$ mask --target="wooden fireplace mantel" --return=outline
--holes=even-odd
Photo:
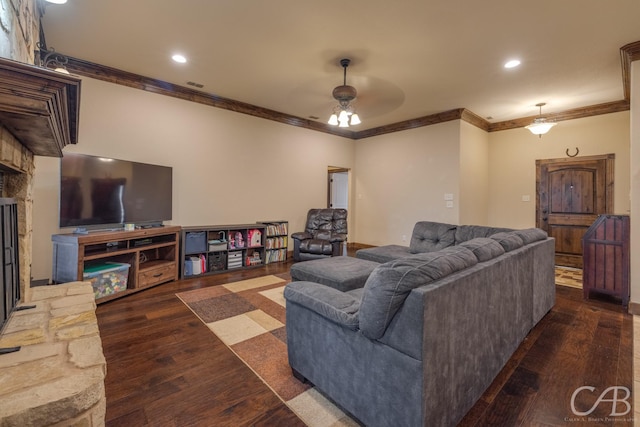
[[[79,122],[80,78],[8,59],[0,58],[0,123],[9,130],[18,141],[36,155],[54,157],[62,157],[62,150],[65,145],[77,143]]]

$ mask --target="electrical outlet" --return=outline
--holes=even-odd
[[[406,235],[402,235],[402,241],[405,242],[406,242],[407,238],[407,237]]]

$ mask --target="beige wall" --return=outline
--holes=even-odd
[[[174,192],[173,225],[226,224],[272,219],[290,220],[290,232],[303,229],[307,208],[325,206],[327,194],[327,165],[350,168],[349,241],[366,244],[408,244],[415,221],[421,220],[481,224],[521,228],[535,226],[535,159],[566,158],[565,150],[580,149],[580,155],[616,153],[616,172],[615,209],[617,213],[629,213],[629,111],[563,122],[540,139],[523,129],[487,133],[465,122],[455,121],[354,141],[94,80],[84,78],[79,144],[65,150],[172,166],[174,170]],[[58,233],[58,201],[59,159],[37,157],[36,162],[36,179],[34,195],[34,248],[33,277],[38,279],[51,277],[51,234]],[[446,207],[445,193],[453,194],[453,208]],[[530,202],[521,201],[528,194]]]
[[[367,139],[356,144],[355,205],[357,209],[355,242],[369,244],[407,244],[415,221],[424,220],[521,228],[535,226],[536,174],[535,161],[539,159],[566,158],[566,149],[572,155],[578,147],[580,156],[616,153],[614,208],[616,213],[629,214],[629,111],[561,122],[540,139],[524,129],[487,133],[465,122],[455,121]],[[445,193],[454,194],[453,208],[446,208]]]
[[[523,129],[516,129],[491,133],[490,138],[489,162],[490,166],[489,177],[489,225],[522,228],[535,226],[535,185],[536,171],[535,160],[540,159],[567,158],[566,149],[572,155],[578,147],[580,156],[585,156],[615,153],[615,182],[614,203],[615,213],[628,215],[630,205],[629,192],[629,112],[621,112],[561,122],[548,133],[540,138]],[[530,196],[530,202],[522,201],[522,196]]]
[[[249,223],[260,220],[281,219],[290,220],[290,232],[303,230],[307,210],[311,207],[325,207],[327,198],[327,169],[329,165],[354,168],[355,143],[350,140],[257,118],[86,78],[82,81],[82,97],[78,146],[68,146],[63,150],[170,166],[174,175],[172,223],[184,226],[195,225]],[[33,275],[35,279],[51,278],[52,234],[74,230],[58,229],[59,159],[37,157],[34,199],[34,245]]]
[[[356,149],[355,197],[356,215],[355,242],[373,245],[390,244],[408,244],[415,221],[427,219],[444,222],[457,223],[459,214],[460,178],[459,168],[460,158],[460,121],[451,121],[444,123],[365,139],[357,142]],[[447,208],[444,198],[445,193],[453,194],[454,208]],[[402,241],[403,235],[408,240]]]
[[[466,122],[460,122],[461,135],[460,140],[460,196],[458,201],[459,205],[459,224],[487,225],[488,221],[489,177],[489,144],[490,134]]]
[[[630,282],[631,302],[635,304],[640,304],[640,263],[637,262],[638,258],[634,254],[640,253],[640,226],[635,215],[640,212],[640,61],[633,61],[631,69],[631,114],[630,127],[631,153],[630,158],[631,170],[630,174],[631,192],[631,219],[630,223],[631,227],[631,263]]]

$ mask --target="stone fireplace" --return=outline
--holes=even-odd
[[[34,166],[35,155],[61,157],[63,146],[77,143],[80,84],[79,78],[35,66],[38,41],[44,42],[39,21],[45,10],[43,0],[0,0],[0,141],[0,197],[14,199],[17,205],[19,277],[20,297],[17,307],[0,332],[0,360],[0,426],[45,425],[72,425],[103,426],[106,404],[104,385],[106,369],[95,311],[96,306],[91,285],[80,282],[31,288],[32,221]]]

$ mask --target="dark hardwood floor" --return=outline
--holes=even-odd
[[[298,426],[303,424],[274,393],[192,314],[174,293],[271,274],[289,279],[288,271],[291,264],[287,263],[169,283],[97,306],[97,313],[108,370],[105,382],[107,399],[106,426]],[[611,403],[601,402],[590,416],[578,417],[572,413],[571,395],[579,386],[592,386],[597,389],[592,393],[587,390],[578,394],[574,404],[578,411],[587,411],[593,406],[601,392],[611,386],[623,386],[632,389],[632,318],[617,303],[598,300],[583,301],[581,290],[558,286],[556,306],[531,332],[490,387],[462,421],[460,426],[553,426],[564,425],[615,426],[630,425],[633,412],[620,417],[611,417]],[[619,402],[618,412],[625,410]]]

